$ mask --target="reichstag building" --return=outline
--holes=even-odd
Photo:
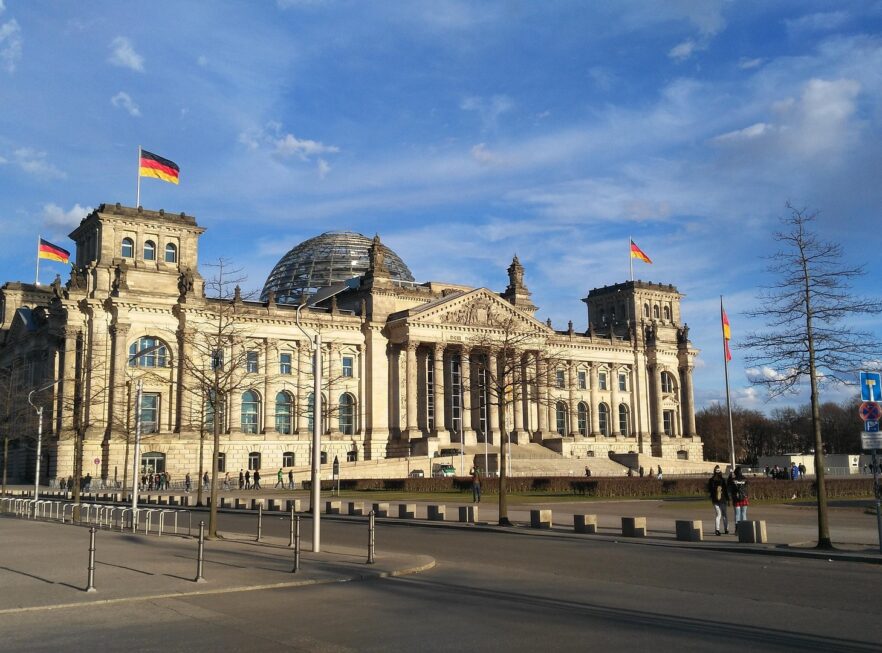
[[[34,400],[43,406],[42,481],[74,474],[76,433],[82,437],[83,473],[119,483],[132,453],[137,387],[141,385],[142,470],[168,471],[175,478],[198,471],[201,444],[208,470],[215,408],[221,424],[219,466],[222,472],[262,468],[264,475],[309,464],[313,418],[312,334],[320,334],[322,353],[322,456],[328,460],[362,461],[420,455],[461,447],[469,452],[505,438],[513,448],[541,446],[550,456],[590,458],[637,452],[663,460],[702,460],[702,443],[696,433],[692,378],[696,352],[680,319],[680,294],[674,286],[633,280],[591,290],[584,299],[588,314],[561,331],[537,319],[522,264],[514,257],[502,292],[439,281],[416,281],[404,261],[379,240],[350,232],[327,232],[295,246],[275,265],[259,297],[243,297],[218,268],[199,265],[199,240],[204,231],[192,216],[105,204],[88,215],[70,235],[77,248],[71,275],[48,286],[9,281],[0,288],[0,387],[10,481],[34,480],[36,413],[27,401],[30,391],[51,385]],[[211,337],[223,345],[206,350]],[[223,385],[206,387],[212,377]]]

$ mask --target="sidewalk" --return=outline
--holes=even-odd
[[[86,593],[89,538],[89,528],[1,516],[0,521],[3,549],[0,571],[0,615],[32,610],[133,601],[199,594],[238,592],[272,588],[285,588],[418,573],[435,565],[430,556],[377,554],[375,565],[366,565],[367,551],[331,546],[316,554],[302,550],[300,572],[293,574],[294,552],[280,538],[267,538],[260,543],[248,542],[242,534],[230,534],[229,539],[205,541],[204,583],[196,583],[197,537],[138,535],[98,529],[96,536],[95,592]]]

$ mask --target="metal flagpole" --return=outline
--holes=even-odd
[[[138,148],[139,152],[138,157],[137,183],[136,206],[137,209],[140,205],[140,181],[141,177],[140,172],[140,165],[142,149],[140,144]]]
[[[634,280],[633,269],[633,255],[631,247],[632,241],[631,236],[629,236],[629,240],[628,255],[629,259],[630,277],[631,282]]]
[[[721,326],[723,342],[723,352],[727,409],[730,441],[730,446],[731,468],[733,472],[735,468],[735,458],[734,435],[731,406],[728,370],[728,365],[727,346],[725,334],[724,313],[722,296],[720,296],[721,318]]]
[[[39,286],[39,275],[40,253],[40,249],[41,235],[38,234],[38,243],[37,241],[38,246],[36,264],[35,285]]]

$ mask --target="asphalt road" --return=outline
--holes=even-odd
[[[428,650],[644,650],[882,650],[882,566],[676,548],[602,539],[582,539],[518,531],[508,534],[404,524],[378,524],[377,547],[382,550],[428,554],[437,559],[436,568],[416,576],[295,589],[223,594],[21,614],[0,620],[0,651],[116,650],[196,651],[247,650],[361,651]],[[367,535],[364,522],[323,520],[323,544],[365,545]],[[221,530],[250,532],[255,521],[252,516],[222,515]],[[277,517],[265,520],[264,534],[286,537],[288,522]],[[305,517],[303,527],[308,547],[311,524]]]

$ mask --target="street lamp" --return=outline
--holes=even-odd
[[[313,552],[320,552],[320,448],[322,421],[322,407],[321,394],[322,370],[321,337],[319,331],[313,337],[300,325],[300,310],[307,305],[305,301],[296,308],[296,325],[306,337],[311,339],[314,358],[313,425],[312,459],[311,472],[311,504],[313,523]]]
[[[34,496],[35,501],[39,498],[39,490],[41,455],[42,431],[42,424],[43,406],[37,406],[32,403],[32,398],[35,393],[51,388],[60,382],[60,378],[43,387],[32,391],[28,395],[28,403],[36,410],[38,421],[38,433],[37,442]]]

